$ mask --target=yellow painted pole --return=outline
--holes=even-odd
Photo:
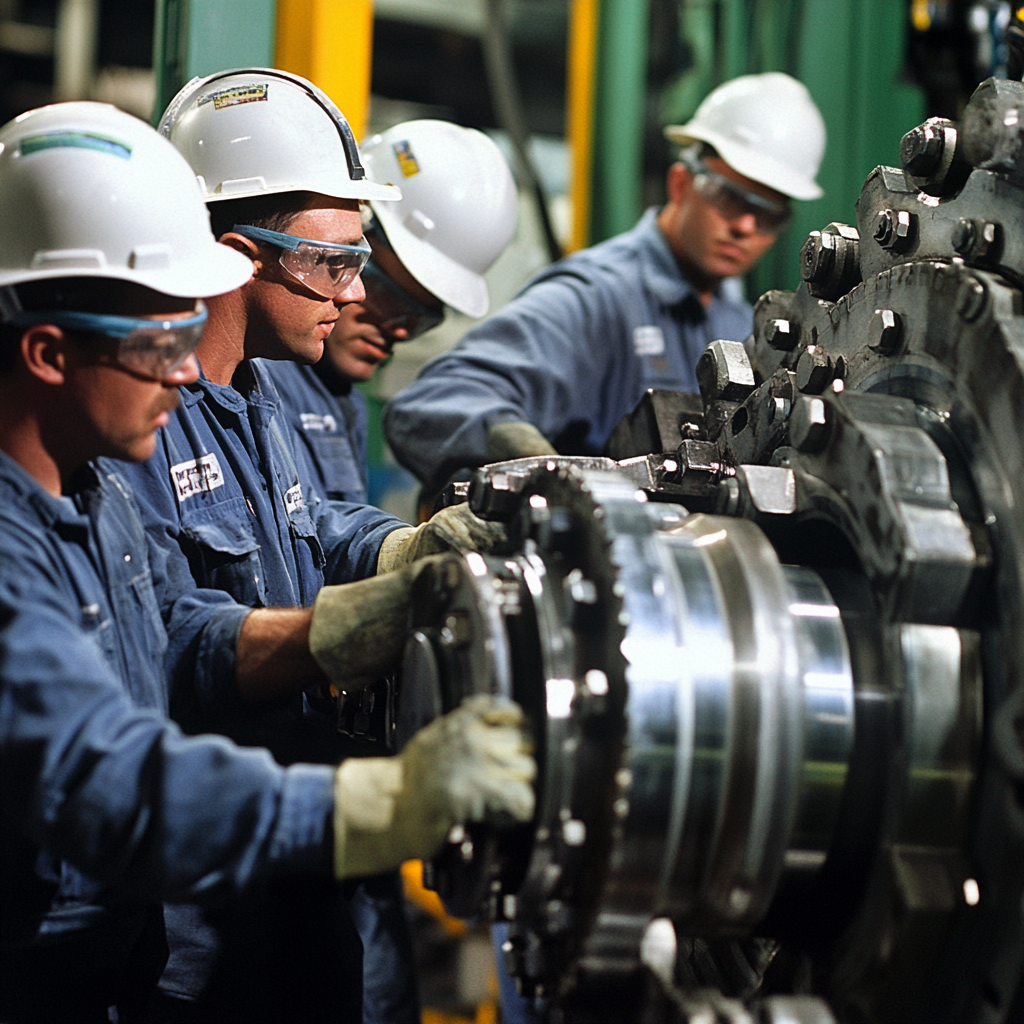
[[[304,76],[327,93],[347,117],[357,140],[361,140],[366,133],[370,88],[373,18],[373,0],[277,0],[275,67]]]
[[[568,75],[568,138],[570,151],[572,222],[568,251],[575,251],[586,247],[589,243],[593,164],[593,130],[596,59],[598,40],[598,28],[599,0],[572,0],[570,16]]]

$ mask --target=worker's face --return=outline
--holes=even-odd
[[[330,299],[319,295],[286,271],[279,261],[280,250],[264,243],[249,243],[255,256],[255,275],[245,287],[248,317],[244,353],[246,358],[260,357],[288,360],[304,364],[318,362],[323,352],[324,344],[345,305],[362,299],[365,292],[358,276]],[[362,226],[357,202],[316,195],[311,198],[308,208],[299,213],[285,228],[285,233],[310,240],[356,245],[362,237]]]
[[[344,377],[355,382],[370,380],[378,365],[390,356],[394,343],[410,339],[410,331],[402,326],[390,326],[389,319],[396,310],[384,306],[372,287],[367,287],[364,297],[341,308],[338,320],[326,343],[326,356]],[[444,308],[442,302],[416,281],[394,253],[371,236],[370,240],[373,251],[372,261],[377,271],[387,276],[400,291],[397,295],[400,300],[402,292],[418,304],[436,312],[439,318],[443,316]]]
[[[705,199],[694,187],[693,174],[678,162],[670,168],[668,179],[669,201],[658,220],[674,253],[682,266],[709,282],[747,273],[774,242],[777,233],[760,231],[752,211],[729,215]],[[785,203],[787,197],[740,174],[718,157],[703,160],[706,167],[747,190],[775,202]]]
[[[129,461],[145,461],[155,452],[157,430],[166,425],[179,400],[178,386],[196,381],[199,367],[194,355],[189,355],[178,367],[160,379],[127,368],[118,362],[118,340],[104,337],[74,335],[51,326],[42,325],[32,330],[48,332],[52,344],[59,347],[63,385],[60,401],[74,430],[74,444],[79,447],[81,461],[103,455]],[[155,320],[186,319],[194,315],[195,300],[173,300],[163,296],[165,308],[156,313],[121,310],[122,315],[141,316]]]

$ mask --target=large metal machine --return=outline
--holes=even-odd
[[[537,814],[526,828],[458,827],[429,873],[451,911],[510,922],[506,965],[527,992],[551,1000],[553,1017],[568,1021],[997,1022],[1024,1016],[1024,84],[992,79],[978,87],[960,123],[931,119],[902,138],[902,168],[877,167],[864,183],[855,226],[833,223],[810,235],[802,251],[801,288],[762,296],[748,342],[715,341],[699,364],[700,397],[651,392],[611,439],[609,459],[523,459],[479,470],[465,494],[478,515],[505,523],[510,541],[501,553],[452,556],[419,584],[398,693],[399,737],[473,692],[505,693],[521,703],[533,722],[539,770]]]

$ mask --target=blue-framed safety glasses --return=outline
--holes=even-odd
[[[18,328],[26,328],[39,324],[51,324],[66,331],[98,334],[119,340],[115,361],[128,371],[158,380],[164,380],[178,369],[197,348],[208,316],[206,305],[199,299],[194,314],[181,319],[158,320],[149,318],[62,310],[21,311],[4,319],[5,323]]]
[[[252,240],[269,244],[280,249],[279,262],[285,270],[312,291],[325,298],[332,298],[344,290],[362,271],[371,253],[369,244],[363,236],[358,245],[351,245],[313,240],[248,225],[234,225],[232,231]]]

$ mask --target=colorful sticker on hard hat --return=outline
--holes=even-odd
[[[201,98],[198,105],[213,102],[215,109],[219,110],[231,106],[268,100],[269,83],[254,83],[249,85],[229,88],[210,93]]]
[[[116,156],[123,159],[129,159],[132,149],[130,145],[110,137],[88,132],[74,131],[57,131],[38,135],[26,136],[20,140],[19,151],[22,156],[54,148],[77,148],[88,149]]]
[[[404,140],[393,144],[393,149],[400,166],[403,173],[403,177],[408,178],[418,174],[420,170],[417,162],[412,152],[411,147],[408,141]]]

